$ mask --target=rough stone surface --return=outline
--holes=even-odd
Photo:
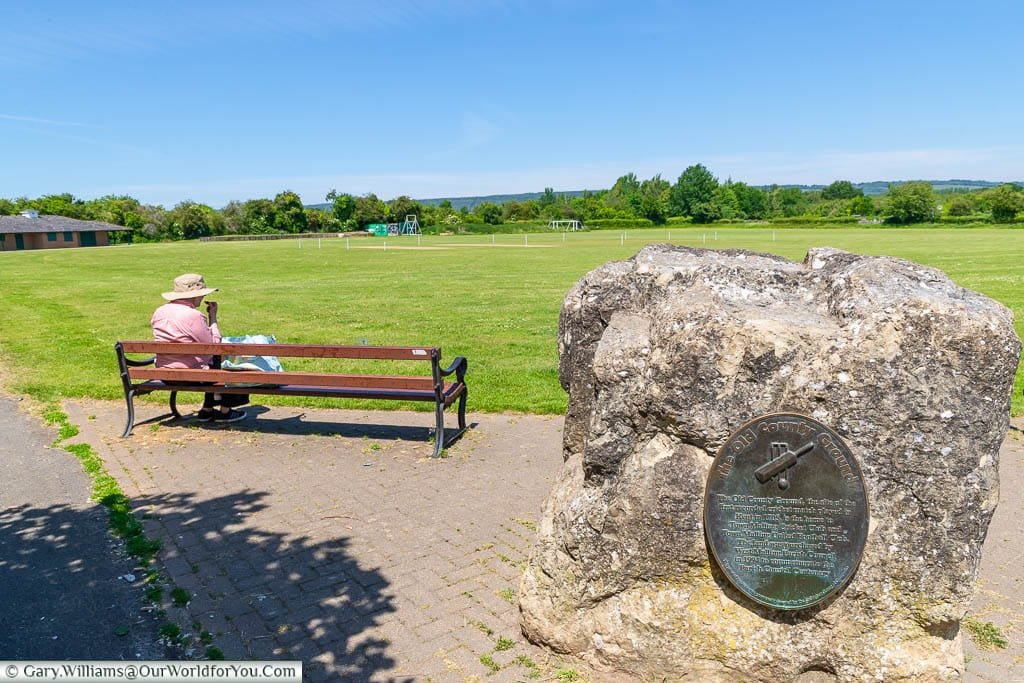
[[[763,254],[651,246],[628,261],[608,263],[585,276],[566,296],[560,320],[560,377],[571,398],[564,428],[564,468],[545,506],[537,544],[520,584],[521,626],[529,639],[609,671],[688,680],[956,680],[965,669],[959,624],[971,602],[982,543],[998,499],[998,452],[1008,427],[1009,397],[1020,348],[1008,309],[953,283],[941,272],[898,259],[860,256],[828,248],[810,250],[802,264]],[[705,482],[713,457],[734,428],[759,415],[782,411],[806,414],[832,427],[846,440],[864,473],[871,511],[868,539],[858,571],[846,587],[821,604],[795,613],[760,607],[731,587],[709,557],[702,524]]]

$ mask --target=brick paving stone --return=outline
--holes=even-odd
[[[268,626],[266,619],[261,615],[255,612],[250,612],[231,620],[232,626],[238,629],[243,639],[250,640],[259,637],[270,635],[273,631]]]
[[[526,656],[552,677],[558,659],[521,639],[517,608],[500,594],[515,589],[532,545],[541,505],[561,468],[561,418],[471,414],[477,425],[441,460],[430,459],[428,444],[404,439],[424,438],[430,413],[270,408],[253,419],[216,429],[165,422],[121,440],[124,405],[114,402],[69,402],[67,410],[145,520],[146,529],[165,546],[159,558],[173,583],[196,588],[187,610],[216,636],[214,644],[229,658],[259,657],[302,660],[307,681],[522,681],[532,672],[517,659]],[[1019,563],[1011,567],[1020,543],[1012,521],[1024,515],[1019,496],[1005,500],[1024,484],[1024,443],[1018,438],[1012,454],[1019,474],[1003,483],[1003,499],[996,516],[1009,513],[1005,534],[992,540],[1005,550],[990,567],[971,612],[1000,625],[1011,639],[1011,651],[981,652],[969,645],[968,681],[1024,680],[1021,653],[1024,608]],[[137,407],[140,420],[162,409],[145,401]],[[488,655],[503,668],[493,673],[479,661]],[[495,652],[498,637],[515,641],[511,649]]]
[[[241,595],[234,593],[228,593],[217,602],[218,611],[222,614],[230,621],[234,621],[251,613],[252,609],[247,600]]]
[[[250,654],[244,643],[240,634],[233,631],[226,631],[216,637],[215,644],[223,653],[228,660],[245,660],[250,658]]]

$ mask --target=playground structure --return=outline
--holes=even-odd
[[[571,231],[579,231],[585,229],[580,220],[550,220],[547,227],[552,230]]]
[[[408,214],[401,223],[376,223],[367,225],[365,230],[375,236],[384,237],[389,236],[412,235],[420,235],[421,231],[416,214]]]
[[[419,223],[415,214],[408,214],[401,223],[389,223],[387,226],[389,236],[408,235],[417,235],[421,234]]]

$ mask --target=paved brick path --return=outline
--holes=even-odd
[[[1007,683],[1024,681],[1024,524],[1024,431],[1024,418],[1016,418],[1004,444],[1000,456],[1000,502],[989,528],[980,565],[977,588],[969,616],[983,623],[990,622],[998,626],[1009,642],[1005,649],[982,650],[967,636],[964,641],[968,662],[965,682]]]
[[[164,542],[161,558],[172,581],[194,595],[179,622],[202,624],[229,659],[301,659],[310,681],[520,681],[535,673],[548,680],[565,664],[523,641],[512,603],[522,563],[530,550],[540,507],[560,466],[561,418],[470,415],[476,426],[441,460],[430,460],[431,447],[425,440],[432,415],[421,413],[259,408],[258,429],[250,420],[225,427],[206,427],[187,422],[138,426],[132,438],[120,440],[124,406],[113,402],[76,402],[67,409],[146,520],[148,534]],[[966,639],[969,682],[1024,681],[1021,635],[1024,611],[1021,564],[1024,470],[1024,443],[1013,430],[1003,449],[1002,502],[991,527],[972,615],[999,625],[1011,641],[1007,650],[983,651]],[[142,404],[141,417],[159,413],[154,404]]]
[[[513,603],[522,563],[530,551],[539,510],[560,465],[561,418],[471,415],[476,425],[443,459],[430,459],[431,445],[426,440],[432,414],[272,408],[258,417],[258,429],[249,421],[218,428],[186,423],[137,427],[131,439],[119,439],[124,408],[116,403],[80,402],[67,405],[71,421],[83,427],[83,438],[101,449],[108,468],[145,518],[148,534],[164,543],[161,559],[171,580],[193,594],[184,623],[199,621],[228,659],[298,659],[304,662],[308,681],[347,680],[525,680],[535,670],[546,674],[558,666],[520,636]],[[143,403],[141,417],[158,414],[158,407]],[[480,659],[487,656],[500,671],[495,672]]]

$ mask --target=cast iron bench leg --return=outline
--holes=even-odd
[[[466,431],[466,424],[465,413],[468,390],[464,387],[459,400],[458,411],[458,422],[460,431]]]
[[[133,405],[134,391],[128,391],[125,395],[127,406],[127,421],[122,437],[127,437],[131,435],[134,424],[134,409]]]
[[[171,413],[174,417],[178,418],[182,417],[179,412],[176,405],[176,401],[177,391],[171,391],[170,394],[169,405]]]
[[[439,457],[444,446],[444,406],[443,402],[438,402],[435,407],[436,423],[435,439],[433,457]]]

